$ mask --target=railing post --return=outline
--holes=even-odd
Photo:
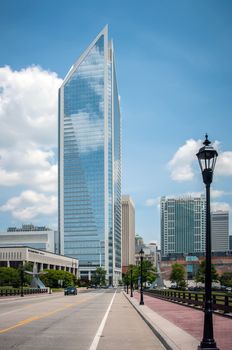
[[[224,300],[224,314],[229,312],[229,299],[228,295],[225,295]]]

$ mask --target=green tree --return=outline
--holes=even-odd
[[[8,267],[0,267],[0,286],[11,286],[16,288],[20,286],[20,278],[18,270],[14,268]]]
[[[32,275],[27,274],[26,271],[30,271],[30,273],[33,269],[33,264],[30,262],[26,262],[23,264],[21,263],[18,268],[18,270],[20,278],[20,283],[23,282],[23,285],[27,285],[30,286],[32,279]],[[21,280],[22,278],[22,282]]]
[[[103,268],[102,267],[98,267],[93,274],[92,277],[91,282],[92,280],[92,284],[102,286],[106,285],[106,270]]]
[[[44,274],[40,275],[40,278],[45,285],[47,287],[54,288],[58,288],[61,286],[59,282],[62,281],[63,281],[62,286],[64,287],[76,285],[77,281],[76,277],[71,273],[67,271],[59,270],[44,270]]]
[[[152,262],[151,262],[147,260],[143,260],[142,267],[143,283],[152,283],[156,280],[157,276],[157,271],[156,267],[153,266]],[[136,281],[136,282],[140,279],[141,269],[141,262],[139,262],[139,264],[133,268],[133,277]]]
[[[198,282],[205,283],[205,260],[203,260],[199,265],[197,272],[195,276],[195,281]],[[211,277],[213,282],[217,282],[219,280],[219,276],[216,270],[214,265],[211,265]]]
[[[219,279],[221,284],[222,285],[228,287],[232,287],[232,271],[227,271],[229,272],[224,272],[220,277]]]
[[[184,266],[178,263],[176,263],[172,265],[172,269],[170,277],[171,281],[171,282],[176,283],[177,288],[185,288],[186,286],[185,276],[186,274]]]

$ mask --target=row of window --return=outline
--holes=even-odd
[[[0,252],[0,261],[1,259],[5,259],[9,260],[12,259],[14,260],[19,259],[19,261],[22,257],[22,252]]]

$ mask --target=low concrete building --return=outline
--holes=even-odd
[[[79,264],[78,260],[73,258],[64,256],[49,252],[24,246],[22,247],[16,246],[6,247],[0,247],[0,266],[13,267],[18,267],[21,263],[30,262],[37,265],[37,271],[40,272],[46,269],[62,270],[67,271],[72,273],[78,277],[78,268]]]
[[[20,228],[13,227],[9,227],[6,231],[0,233],[0,247],[13,246],[28,246],[37,249],[48,251],[54,253],[58,253],[57,231],[52,230],[44,226],[35,226],[31,224],[29,225],[24,225]]]

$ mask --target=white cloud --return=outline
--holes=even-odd
[[[219,157],[218,155],[216,166],[215,169],[215,173],[218,175],[231,176],[232,174],[232,152],[230,151],[225,151],[227,152],[223,152],[219,153]]]
[[[178,149],[171,160],[168,164],[168,168],[170,169],[171,173],[171,178],[175,181],[179,181],[179,182],[192,180],[193,179],[194,173],[192,167],[193,162],[196,161],[196,154],[203,143],[200,140],[196,141],[192,139],[189,140],[187,140],[185,144]]]
[[[32,66],[20,71],[14,71],[9,67],[4,67],[0,68],[0,87],[1,91],[0,96],[0,147],[7,147],[15,146],[19,143],[20,144],[25,140],[44,146],[52,146],[56,145],[57,135],[57,131],[58,89],[63,81],[57,77],[56,73],[46,71],[41,68],[36,66]]]
[[[211,211],[230,211],[231,209],[229,204],[224,202],[212,202],[211,205]]]
[[[55,156],[53,150],[45,151],[34,148],[35,146],[31,145],[24,141],[23,147],[19,147],[16,149],[0,149],[0,186],[10,186],[23,185],[43,191],[48,192],[53,192],[57,191],[57,165],[55,161]]]
[[[37,66],[28,67],[19,71],[14,71],[9,67],[0,67],[0,182],[1,190],[6,199],[6,188],[4,193],[4,187],[15,187],[18,193],[23,190],[20,196],[13,197],[7,200],[5,204],[0,207],[1,213],[8,212],[15,218],[22,221],[32,219],[38,216],[44,216],[56,214],[57,190],[57,159],[56,155],[57,141],[58,99],[58,90],[62,83],[56,73],[47,71]]]
[[[192,180],[194,176],[193,164],[197,162],[196,154],[202,145],[202,140],[195,141],[197,140],[190,139],[185,142],[185,144],[178,149],[171,160],[168,164],[168,167],[171,173],[171,178],[175,181],[183,182]],[[232,151],[220,152],[219,150],[218,154],[219,153],[215,169],[215,175],[232,176]],[[220,146],[220,141],[214,141],[213,146],[218,150]]]
[[[0,207],[0,212],[10,212],[13,217],[21,221],[29,220],[34,218],[40,215],[51,215],[57,213],[57,197],[53,195],[47,196],[43,194],[28,190],[21,193],[20,196],[10,198],[5,204]]]
[[[217,190],[211,189],[211,197],[213,198],[217,198],[222,196],[226,194],[225,192],[221,190]]]
[[[147,199],[145,202],[145,206],[150,207],[155,206],[157,203],[157,199],[151,198]]]

